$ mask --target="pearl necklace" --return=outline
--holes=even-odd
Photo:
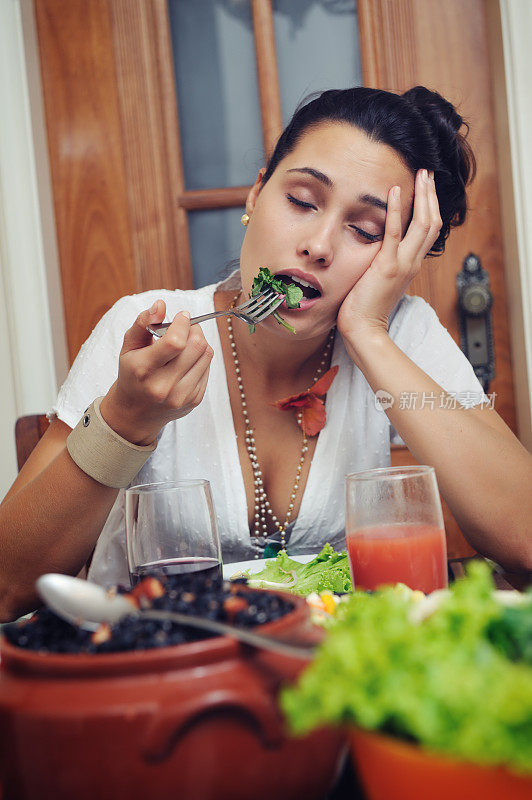
[[[308,436],[303,432],[302,446],[294,483],[291,494],[286,516],[284,522],[280,522],[274,513],[268,500],[257,455],[253,428],[247,410],[247,405],[233,330],[232,319],[230,314],[227,318],[228,334],[229,338],[245,426],[245,443],[253,471],[255,503],[254,512],[254,530],[252,534],[256,544],[257,551],[254,556],[255,560],[260,558],[260,549],[265,547],[267,540],[267,515],[271,518],[281,536],[281,550],[286,553],[286,530],[290,522],[299,486],[302,471],[308,449]],[[313,379],[312,384],[316,382],[328,362],[332,345],[334,340],[335,328],[330,333],[319,365]],[[302,412],[297,413],[297,423],[301,426]],[[234,308],[240,292],[234,298],[230,308]]]

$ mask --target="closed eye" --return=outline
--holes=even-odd
[[[350,225],[351,229],[357,234],[364,238],[366,240],[371,243],[379,241],[383,239],[383,234],[371,234],[357,227],[358,226]]]
[[[369,243],[373,243],[382,240],[384,234],[371,234],[351,224],[350,228]],[[301,208],[306,208],[316,210],[316,206],[310,203],[298,199],[287,192],[286,197],[289,202]]]
[[[290,194],[286,194],[286,198],[287,198],[289,202],[297,206],[304,208],[316,209],[316,207],[310,203],[300,200],[296,198]]]

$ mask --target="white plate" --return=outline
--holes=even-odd
[[[254,559],[252,560],[223,564],[223,580],[229,580],[237,573],[248,570],[252,573],[256,573],[262,571],[268,563],[276,559]],[[291,559],[300,563],[307,563],[317,556],[317,554],[306,554],[308,555],[296,556],[290,556]]]

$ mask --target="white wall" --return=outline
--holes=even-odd
[[[0,107],[3,111],[0,130],[0,372],[2,379],[0,394],[0,440],[2,444],[2,457],[0,461],[0,498],[4,495],[16,475],[14,425],[17,416],[46,411],[56,395],[58,384],[64,377],[67,361],[53,221],[49,174],[47,161],[32,3],[26,0],[3,0],[0,4]]]
[[[496,89],[496,112],[498,120],[499,154],[501,182],[501,202],[504,237],[510,328],[518,427],[520,440],[532,451],[532,94],[530,90],[530,76],[532,72],[532,3],[528,0],[499,0],[490,5],[498,6],[499,16],[498,25],[503,45],[501,64],[497,60],[497,49],[494,59],[494,78]]]

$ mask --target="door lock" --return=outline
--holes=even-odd
[[[456,281],[458,296],[458,304],[460,339],[460,347],[472,365],[476,375],[483,387],[484,393],[488,391],[490,381],[495,377],[494,350],[491,314],[493,296],[490,290],[490,282],[488,273],[482,268],[479,257],[471,253],[465,258],[461,271],[457,274]]]

